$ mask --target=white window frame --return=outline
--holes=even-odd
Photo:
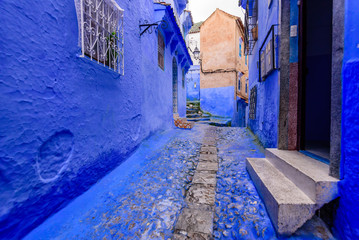
[[[86,57],[124,76],[124,41],[123,22],[124,10],[113,0],[75,0],[79,25],[80,34],[79,37],[79,42],[81,46],[81,57]]]

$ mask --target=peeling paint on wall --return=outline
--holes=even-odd
[[[37,170],[40,180],[44,183],[52,182],[58,178],[65,169],[69,162],[71,157],[74,144],[73,140],[74,138],[73,134],[68,130],[63,130],[63,131],[55,133],[40,146],[38,156],[36,160],[36,164]]]

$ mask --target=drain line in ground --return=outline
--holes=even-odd
[[[192,182],[192,184],[186,195],[186,199],[187,207],[183,208],[181,212],[175,227],[175,231],[172,239],[176,240],[193,239],[213,239],[213,223],[214,213],[215,195],[217,179],[218,164],[217,147],[216,148],[217,140],[217,134],[216,127],[209,127],[206,131],[202,143],[199,160]]]

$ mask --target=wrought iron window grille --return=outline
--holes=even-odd
[[[79,37],[81,45],[81,57],[87,57],[101,65],[105,66],[122,75],[124,74],[124,43],[123,20],[124,10],[120,8],[114,0],[76,0],[76,6],[79,22],[80,35]]]
[[[278,64],[276,56],[276,52],[278,44],[277,42],[278,40],[278,35],[277,31],[278,24],[273,24],[275,25],[272,25],[267,34],[259,50],[259,82],[261,82],[265,80],[274,70],[278,69]]]
[[[257,107],[256,109],[257,101],[257,86],[254,86],[250,91],[250,98],[249,115],[249,119],[255,120],[256,118],[256,111]]]
[[[156,30],[160,27],[163,29],[167,29],[168,27],[168,22],[165,20],[158,21],[153,23],[149,23],[147,20],[141,21],[140,19],[139,23],[140,37],[145,33],[148,32],[150,34],[151,34]]]

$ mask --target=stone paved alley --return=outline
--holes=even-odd
[[[263,150],[245,128],[222,128],[198,124],[191,130],[172,129],[155,135],[145,141],[129,159],[96,184],[88,191],[76,199],[59,212],[48,219],[24,239],[47,239],[214,239],[276,239],[275,233],[263,204],[245,169],[245,157],[264,157]],[[291,236],[291,239],[332,239],[331,235],[314,220]],[[215,160],[218,156],[218,166]]]

